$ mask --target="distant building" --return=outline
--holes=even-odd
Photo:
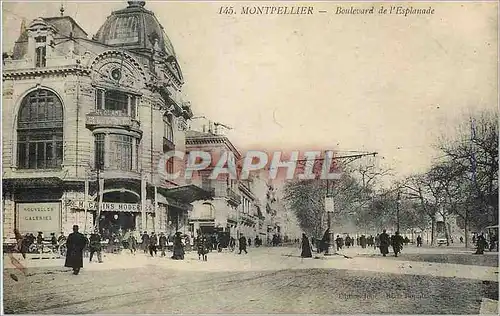
[[[3,144],[3,165],[4,237],[12,236],[14,227],[24,233],[42,231],[46,234],[62,231],[69,232],[74,223],[89,231],[95,224],[108,233],[127,230],[176,232],[188,230],[188,213],[192,208],[191,202],[210,196],[207,192],[196,186],[164,181],[159,175],[158,164],[163,153],[173,149],[184,151],[187,122],[193,115],[189,103],[183,100],[181,89],[184,80],[173,46],[153,12],[146,9],[144,1],[128,1],[128,7],[111,13],[92,40],[71,16],[38,18],[27,25],[23,24],[12,55],[4,60],[3,81]],[[167,162],[166,169],[174,169],[173,162]],[[103,204],[99,204],[101,195]]]
[[[189,216],[189,222],[195,237],[200,233],[205,234],[212,234],[218,232],[228,232],[236,238],[236,233],[238,221],[238,209],[242,203],[242,198],[238,190],[238,181],[230,179],[228,175],[222,175],[217,179],[212,180],[208,178],[214,169],[208,167],[207,169],[193,174],[193,179],[188,181],[187,183],[195,184],[202,187],[206,191],[212,192],[213,198],[209,200],[201,200],[194,203],[193,209]],[[221,152],[229,152],[233,153],[237,160],[240,158],[240,154],[227,137],[220,135],[216,135],[210,132],[206,133],[191,130],[186,132],[186,153],[193,151],[199,151],[210,152],[214,158],[219,157]]]
[[[228,232],[232,237],[237,238],[242,235],[253,239],[259,235],[264,241],[266,236],[265,217],[265,206],[267,202],[267,181],[263,180],[257,175],[251,175],[248,180],[232,179],[226,174],[220,175],[218,179],[208,179],[214,169],[208,168],[198,173],[190,183],[201,186],[205,190],[213,192],[213,199],[195,202],[189,221],[196,236],[199,232],[211,234],[218,232]],[[227,137],[216,133],[210,129],[208,132],[186,131],[186,152],[197,151],[210,152],[215,160],[225,152],[231,152],[234,156],[236,161],[241,159],[241,155]]]

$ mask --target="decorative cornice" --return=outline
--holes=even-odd
[[[84,75],[90,75],[91,71],[78,65],[71,66],[50,67],[44,68],[34,68],[23,70],[3,70],[3,80],[10,79],[35,78],[40,76],[53,75],[75,74]]]

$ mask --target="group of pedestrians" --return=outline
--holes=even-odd
[[[389,247],[392,247],[395,257],[399,255],[403,249],[403,245],[409,243],[400,234],[398,231],[393,235],[389,236],[386,231],[384,228],[383,232],[375,237],[371,236],[367,238],[364,234],[357,239],[353,239],[348,234],[345,239],[337,235],[335,242],[337,250],[338,251],[342,249],[344,245],[348,248],[353,245],[355,240],[356,245],[366,248],[369,243],[374,245],[374,248],[379,248],[381,253],[385,257],[389,252]],[[312,251],[311,244],[307,236],[304,232],[302,235],[301,250],[301,257],[306,258],[312,258]],[[322,239],[318,240],[317,247],[319,253],[327,250],[330,243],[330,232],[327,228]]]

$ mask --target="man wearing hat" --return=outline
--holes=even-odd
[[[65,263],[65,267],[69,267],[73,269],[73,274],[78,275],[80,270],[83,266],[83,251],[87,244],[87,240],[83,234],[79,233],[79,226],[74,224],[73,229],[73,233],[69,234],[66,242],[67,250],[66,258]]]

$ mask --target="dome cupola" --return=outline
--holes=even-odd
[[[175,52],[172,44],[161,25],[152,11],[145,9],[145,1],[128,1],[128,7],[121,10],[115,11],[109,16],[93,38],[94,40],[109,46],[114,46],[137,52],[147,52],[151,53],[153,50],[157,50],[167,58],[175,58]]]

